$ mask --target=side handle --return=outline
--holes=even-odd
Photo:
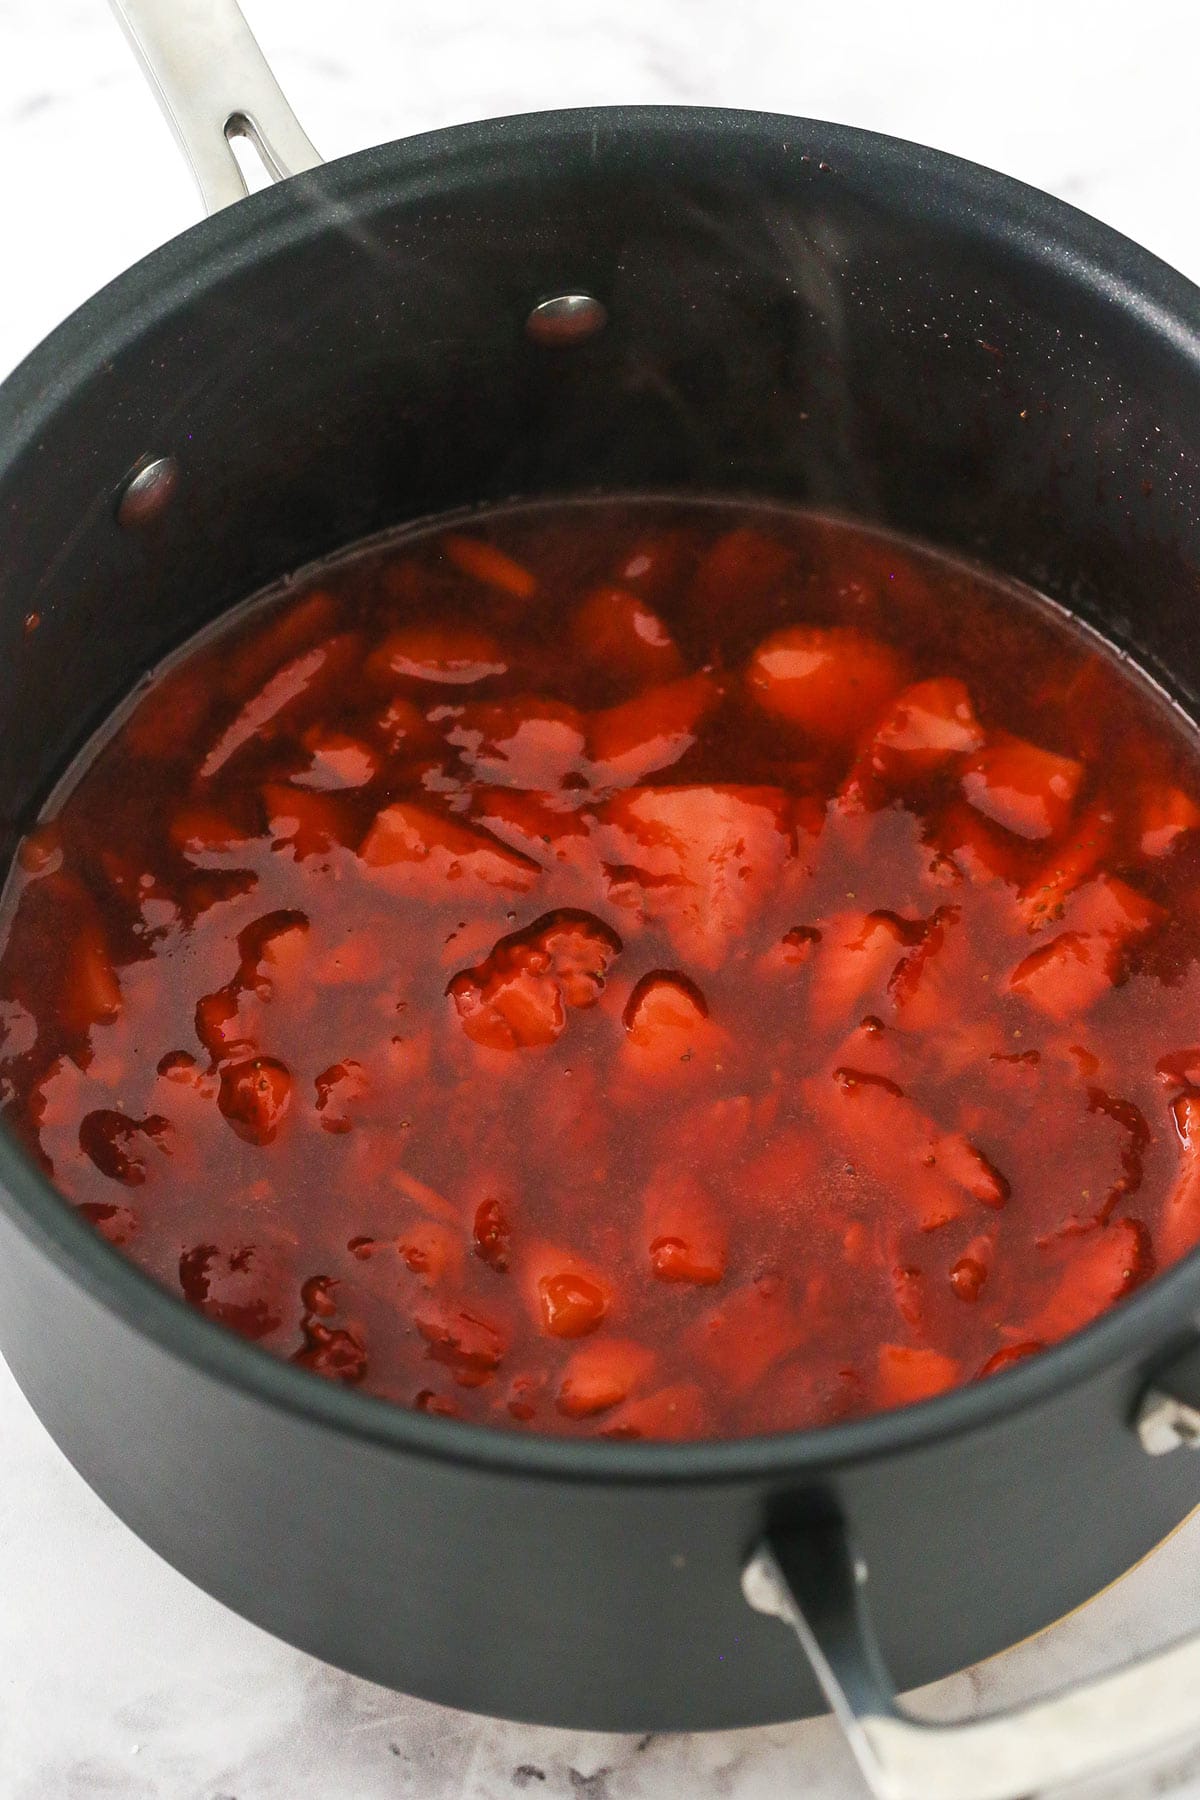
[[[249,139],[275,181],[320,165],[322,160],[297,121],[235,0],[110,0],[196,178],[206,210],[210,214],[242,198],[248,190],[230,142],[235,137]]]
[[[1103,1772],[1156,1751],[1200,1729],[1200,1638],[1184,1640],[1125,1666],[1026,1705],[949,1724],[923,1720],[902,1705],[882,1659],[869,1615],[867,1569],[853,1552],[841,1521],[835,1519],[770,1534],[746,1564],[742,1587],[752,1608],[778,1617],[794,1630],[876,1800],[1017,1800]]]

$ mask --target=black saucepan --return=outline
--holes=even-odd
[[[783,497],[879,522],[976,558],[1056,596],[1136,656],[1191,711],[1200,685],[1200,293],[1172,271],[1095,221],[1001,176],[903,142],[799,119],[706,110],[627,109],[545,114],[460,127],[316,166],[211,217],[121,277],[54,333],[0,389],[0,786],[7,854],[73,752],[146,668],[213,615],[297,565],[397,521],[515,496],[649,490]],[[162,1292],[72,1214],[10,1137],[0,1134],[0,1346],[42,1420],[85,1477],[145,1540],[212,1594],[289,1641],[377,1682],[487,1713],[606,1729],[721,1727],[776,1720],[837,1703],[879,1792],[927,1799],[1012,1794],[1200,1719],[1200,1649],[1190,1645],[1022,1717],[932,1734],[896,1711],[877,1656],[906,1688],[997,1651],[1079,1603],[1129,1567],[1200,1500],[1200,1468],[1180,1445],[1200,1427],[1200,1258],[1194,1256],[1076,1337],[992,1380],[911,1408],[820,1431],[749,1441],[654,1445],[524,1438],[392,1408],[272,1359]],[[237,183],[227,132],[248,133],[277,173],[314,160],[228,0],[121,1],[216,203]],[[758,1606],[789,1615],[809,1653],[802,1656]]]

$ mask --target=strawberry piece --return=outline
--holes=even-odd
[[[1138,939],[1152,931],[1166,916],[1162,908],[1118,879],[1104,875],[1078,888],[1065,904],[1065,922],[1071,927],[1023,960],[1008,977],[1008,987],[1054,1019],[1065,1020],[1079,1016],[1108,991],[1121,974],[1123,953]]]
[[[585,743],[582,721],[575,709],[555,701],[537,697],[488,703],[480,702],[464,708],[447,735],[447,741],[458,749],[476,777],[486,782],[548,792],[560,788],[567,776],[579,770]]]
[[[238,934],[237,944],[240,955],[238,979],[255,990],[260,997],[268,998],[279,981],[288,983],[305,974],[309,955],[309,920],[302,911],[290,909],[282,909],[260,917]]]
[[[17,863],[24,873],[33,876],[40,876],[54,873],[63,865],[63,847],[61,826],[58,820],[47,820],[28,833],[19,843],[16,854]]]
[[[696,1383],[676,1383],[645,1396],[627,1401],[603,1429],[601,1435],[614,1440],[672,1440],[693,1439],[709,1435],[711,1424],[701,1389]]]
[[[1173,1263],[1192,1250],[1200,1239],[1200,1091],[1188,1088],[1172,1102],[1171,1112],[1181,1151],[1179,1170],[1164,1206],[1156,1240],[1161,1263],[1165,1266]]]
[[[309,768],[290,777],[295,785],[322,790],[356,789],[368,785],[378,773],[379,759],[370,746],[348,734],[314,726],[303,735],[302,741],[311,758]]]
[[[663,922],[679,954],[706,969],[720,968],[735,940],[745,931],[780,880],[793,851],[786,794],[775,788],[683,786],[636,789],[611,799],[604,809],[602,839],[613,897],[649,919]]]
[[[231,1058],[243,1058],[254,1055],[256,1039],[261,1026],[262,1010],[256,995],[234,982],[198,999],[194,1016],[196,1036],[207,1051],[214,1065]]]
[[[590,873],[599,869],[592,842],[588,819],[573,809],[573,798],[500,788],[478,790],[473,798],[472,817],[493,837],[528,860],[545,867],[566,864]]]
[[[699,990],[683,975],[655,971],[639,980],[622,1015],[626,1031],[625,1053],[641,1074],[679,1073],[680,1065],[708,1065],[719,1049],[721,1038],[707,1017],[707,1006]]]
[[[491,1197],[480,1202],[476,1209],[473,1225],[473,1243],[475,1254],[496,1271],[503,1272],[508,1269],[510,1228],[504,1207],[498,1199]]]
[[[939,907],[924,925],[922,939],[898,963],[888,981],[888,993],[903,1027],[910,1030],[946,1030],[950,1027],[972,974],[965,933],[960,929],[961,911],[956,905]]]
[[[756,650],[747,668],[747,689],[768,714],[798,728],[819,744],[841,750],[848,749],[904,683],[903,661],[893,649],[852,629],[836,627],[791,626],[772,634]]]
[[[715,618],[728,611],[736,615],[747,603],[763,598],[780,584],[791,568],[792,555],[784,545],[751,526],[739,526],[723,534],[715,540],[701,561],[695,577],[693,593],[700,609]]]
[[[207,1316],[253,1340],[260,1340],[279,1328],[292,1308],[284,1299],[288,1275],[288,1260],[279,1247],[250,1243],[226,1252],[213,1244],[198,1244],[183,1252],[179,1261],[179,1284],[185,1298]]]
[[[315,1078],[316,1109],[321,1127],[328,1132],[340,1135],[352,1129],[355,1105],[369,1093],[369,1083],[361,1064],[353,1059],[346,1059],[329,1067]]]
[[[614,1295],[610,1283],[589,1263],[569,1252],[541,1242],[529,1247],[523,1260],[523,1277],[527,1301],[533,1320],[540,1330],[554,1337],[573,1338],[588,1335],[600,1326],[611,1307]]]
[[[567,1417],[584,1418],[605,1411],[627,1399],[634,1388],[643,1384],[650,1378],[657,1360],[654,1353],[634,1341],[606,1338],[581,1345],[569,1358],[558,1393],[557,1406]]]
[[[495,890],[524,892],[534,885],[538,874],[536,866],[474,830],[408,802],[397,802],[379,812],[361,844],[359,855],[368,869],[380,871],[390,886],[399,887],[432,904],[460,906],[472,895]]]
[[[305,790],[281,783],[268,783],[261,790],[268,821],[268,833],[275,845],[290,845],[298,859],[324,855],[336,848],[350,848],[356,834],[353,815],[344,803],[331,794]]]
[[[756,960],[755,966],[757,973],[767,978],[796,974],[810,963],[822,938],[821,930],[813,927],[799,926],[790,929]]]
[[[249,840],[250,835],[242,825],[217,808],[212,806],[195,805],[184,807],[174,815],[169,828],[169,835],[172,842],[190,861],[200,863],[215,856],[223,856],[233,851],[239,851]]]
[[[628,786],[675,763],[696,743],[700,724],[721,698],[721,690],[709,674],[702,672],[647,689],[631,699],[591,715],[587,731],[595,785],[603,787]]]
[[[725,1390],[737,1396],[749,1392],[775,1363],[804,1344],[809,1334],[777,1275],[766,1275],[734,1291],[688,1333],[687,1342],[694,1357],[714,1372]]]
[[[812,1129],[778,1128],[772,1131],[764,1148],[731,1171],[730,1181],[739,1197],[754,1214],[772,1212],[790,1220],[812,1217],[814,1196],[821,1194],[823,1185],[818,1168],[818,1143]]]
[[[476,1385],[496,1371],[507,1350],[507,1334],[497,1320],[486,1317],[475,1310],[427,1299],[414,1310],[413,1321],[428,1345],[428,1353],[431,1358],[446,1365],[464,1385]]]
[[[679,529],[670,528],[639,537],[620,558],[615,572],[618,583],[658,602],[677,586],[690,556],[690,547],[687,533]]]
[[[211,780],[246,744],[262,738],[306,696],[311,694],[319,679],[326,679],[335,663],[339,666],[347,661],[348,639],[334,639],[328,644],[309,649],[277,671],[260,691],[246,702],[209,751],[200,765],[200,780]]]
[[[591,1007],[603,992],[608,968],[622,947],[619,937],[592,915],[564,909],[541,918],[525,930],[500,940],[484,963],[456,974],[447,988],[468,1036],[490,1048],[507,1049],[553,1042],[566,1025],[564,1006]]]
[[[643,1235],[648,1248],[651,1269],[657,1280],[705,1286],[720,1282],[725,1272],[727,1249],[727,1230],[709,1194],[694,1177],[685,1172],[662,1168],[654,1173],[643,1201]]]
[[[1076,890],[1064,911],[1065,923],[1074,930],[1103,936],[1119,948],[1123,948],[1162,924],[1168,916],[1162,907],[1120,879],[1104,874]]]
[[[64,1026],[73,1034],[85,1034],[98,1024],[109,1024],[118,1017],[122,1009],[121,987],[103,932],[98,923],[85,922],[76,928],[68,953],[65,983],[59,1004],[59,1016]]]
[[[224,689],[232,697],[239,698],[258,688],[280,667],[310,649],[316,640],[329,638],[337,621],[338,605],[332,593],[319,589],[300,597],[291,596],[264,622],[260,621],[255,630],[221,656]]]
[[[1115,814],[1109,805],[1099,803],[1088,810],[1069,839],[1043,863],[1023,889],[1019,903],[1022,916],[1032,930],[1061,917],[1068,898],[1093,872],[1109,853],[1114,835]]]
[[[972,883],[982,886],[997,881],[1015,884],[1020,878],[1020,855],[1010,839],[1005,839],[971,808],[961,803],[954,803],[947,808],[941,819],[938,835],[940,846],[959,871]]]
[[[260,1146],[269,1144],[275,1137],[289,1106],[292,1086],[291,1074],[284,1064],[274,1058],[256,1057],[226,1067],[222,1072],[218,1097],[219,1108],[238,1135],[248,1142]]]
[[[460,1278],[464,1257],[461,1234],[440,1221],[420,1219],[409,1224],[397,1235],[396,1247],[407,1269],[422,1278],[429,1288],[449,1278]]]
[[[925,1336],[927,1326],[924,1278],[920,1270],[911,1266],[902,1265],[891,1268],[891,1285],[897,1308],[905,1324],[918,1336]]]
[[[619,586],[603,586],[594,590],[582,603],[571,624],[571,637],[579,656],[617,682],[639,685],[670,682],[682,674],[683,666],[679,651],[661,619],[639,595]]]
[[[368,679],[385,685],[400,679],[454,686],[472,685],[506,673],[508,665],[497,642],[486,633],[464,626],[426,624],[405,626],[384,639],[366,660],[365,671]]]
[[[989,1260],[978,1254],[973,1254],[974,1245],[965,1254],[956,1260],[949,1273],[950,1286],[958,1298],[971,1305],[977,1301],[989,1274]],[[990,1240],[983,1240],[988,1243],[990,1256]]]
[[[1006,733],[997,733],[964,770],[960,786],[968,802],[978,811],[1016,835],[1030,841],[1056,836],[1065,828],[1084,773],[1083,763],[1064,757]]]
[[[1058,1242],[1070,1247],[1058,1285],[1027,1327],[1028,1338],[1050,1343],[1084,1327],[1130,1291],[1151,1272],[1153,1264],[1149,1236],[1144,1226],[1127,1218],[1108,1225],[1074,1234]]]
[[[852,1015],[867,1007],[871,998],[881,993],[907,950],[922,940],[924,923],[905,919],[891,912],[879,911],[868,914],[852,913],[834,916],[821,927],[821,942],[814,961],[809,1000],[810,1019],[819,1032],[847,1022]]]
[[[878,805],[882,790],[928,779],[956,758],[981,748],[986,738],[976,716],[965,684],[956,678],[939,677],[912,684],[897,697],[854,764],[841,792],[843,804]]]
[[[529,601],[536,595],[538,584],[536,578],[527,567],[488,542],[461,534],[446,534],[441,541],[441,548],[446,557],[458,569],[480,583],[521,601]]]
[[[1138,844],[1143,855],[1156,858],[1166,855],[1183,835],[1200,827],[1200,808],[1190,796],[1178,787],[1165,785],[1147,789],[1141,798]]]
[[[79,1146],[98,1170],[109,1179],[130,1187],[143,1185],[146,1180],[148,1156],[155,1147],[161,1152],[169,1149],[166,1140],[170,1128],[165,1118],[155,1115],[139,1120],[110,1109],[96,1109],[84,1116],[79,1127]]]
[[[884,1343],[879,1350],[876,1402],[882,1408],[900,1407],[933,1397],[955,1386],[962,1378],[960,1364],[953,1358],[930,1348]]]

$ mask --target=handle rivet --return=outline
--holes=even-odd
[[[157,520],[170,503],[178,487],[180,476],[179,464],[172,455],[142,460],[124,483],[116,503],[116,521],[123,528],[139,528]]]
[[[607,310],[601,301],[591,295],[580,292],[570,292],[544,299],[532,309],[525,323],[526,335],[537,344],[550,347],[568,347],[588,340],[603,330],[608,320]]]

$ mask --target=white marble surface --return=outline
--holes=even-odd
[[[1200,214],[1194,195],[1200,155],[1200,11],[1193,0],[1145,0],[1133,10],[1112,0],[907,0],[521,0],[337,0],[246,0],[248,13],[313,138],[330,156],[385,137],[477,116],[554,105],[620,101],[718,102],[795,111],[880,128],[964,153],[1037,183],[1093,211],[1200,279]],[[349,1680],[276,1643],[189,1587],[117,1523],[62,1460],[0,1368],[0,1800],[504,1800],[520,1793],[547,1800],[856,1800],[863,1791],[830,1723],[697,1738],[614,1739],[508,1726],[447,1712]],[[0,375],[96,286],[198,215],[192,187],[102,0],[0,0],[0,195],[6,252],[0,289]],[[946,1700],[966,1707],[1037,1689],[1200,1624],[1200,1520],[1123,1583],[1037,1643],[947,1687]],[[1087,1800],[1145,1800],[1167,1794],[1200,1800],[1200,1749],[1165,1758],[1154,1771],[1091,1785]]]

